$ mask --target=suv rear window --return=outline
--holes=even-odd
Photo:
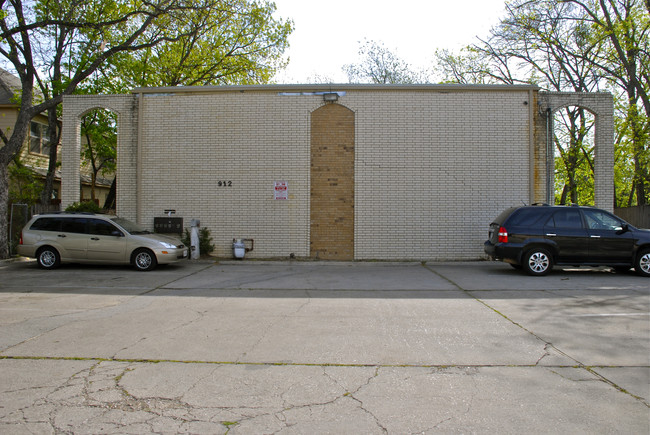
[[[492,224],[502,225],[507,218],[517,209],[516,207],[512,207],[505,210],[501,213],[497,217]]]
[[[508,226],[532,226],[536,224],[541,218],[549,215],[543,211],[545,210],[535,207],[533,208],[520,208],[509,218],[507,222]]]

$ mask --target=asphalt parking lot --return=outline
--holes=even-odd
[[[201,260],[176,264],[145,273],[122,267],[67,265],[53,271],[41,271],[33,261],[0,263],[0,433],[89,433],[298,434],[573,433],[650,433],[650,280],[632,274],[616,274],[605,268],[558,269],[545,278],[529,277],[499,262],[433,263],[401,262],[219,262]]]

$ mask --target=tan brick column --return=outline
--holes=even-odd
[[[355,119],[354,112],[338,104],[327,104],[313,112],[311,118],[311,206],[310,257],[332,260],[354,260],[354,148],[355,134],[354,127]]]

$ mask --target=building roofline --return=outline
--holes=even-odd
[[[475,91],[483,92],[496,91],[540,91],[540,86],[523,84],[515,85],[498,84],[492,85],[478,84],[474,85],[458,84],[392,84],[388,85],[368,84],[272,84],[268,85],[234,85],[212,86],[188,86],[166,87],[141,87],[135,88],[130,92],[134,94],[169,93],[205,93],[228,92],[253,92],[257,91],[268,92],[316,92],[359,91],[409,91],[460,92]]]

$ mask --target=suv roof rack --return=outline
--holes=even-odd
[[[97,214],[93,212],[89,212],[71,211],[52,211],[54,212],[44,213],[45,214],[70,214],[89,215],[95,215]]]

